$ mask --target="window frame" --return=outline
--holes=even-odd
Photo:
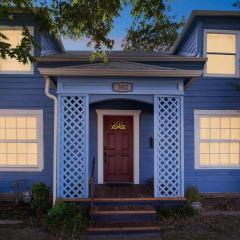
[[[0,75],[12,74],[13,76],[13,74],[28,75],[33,75],[34,73],[34,65],[35,64],[31,63],[31,70],[29,71],[1,71],[0,69]],[[9,26],[3,25],[5,26],[0,26],[0,30],[21,30],[24,29],[20,26]],[[34,34],[34,26],[27,26],[27,27],[32,35],[34,37],[35,37]],[[34,46],[31,51],[32,56],[34,56]]]
[[[206,59],[207,57],[207,35],[208,33],[219,34],[235,34],[236,36],[236,52],[235,70],[235,74],[230,74],[212,73],[207,73],[207,62],[205,63],[204,70],[204,76],[209,77],[230,77],[234,78],[239,77],[239,61],[238,63],[239,55],[239,45],[238,40],[240,36],[240,31],[228,30],[210,29],[205,29],[204,32],[204,36],[203,51],[203,55]],[[229,54],[232,55],[234,54]],[[220,52],[219,54],[221,54]]]
[[[7,116],[5,117],[11,116],[15,117],[22,116],[26,117],[33,116],[37,118],[37,141],[38,151],[38,165],[37,167],[33,167],[29,166],[30,167],[22,166],[24,167],[18,166],[10,167],[9,165],[3,166],[0,167],[0,171],[23,171],[21,172],[41,171],[44,169],[43,152],[44,147],[43,146],[43,110],[29,110],[23,109],[25,110],[13,109],[0,109],[0,115]],[[17,143],[17,141],[21,143],[21,141],[17,140],[16,141]]]
[[[211,167],[201,167],[200,164],[200,117],[201,116],[205,115],[210,117],[218,116],[216,117],[223,116],[230,116],[228,117],[240,116],[240,110],[194,110],[194,166],[196,170],[225,170],[229,169],[232,170],[238,170],[240,169],[240,165],[238,166],[230,166],[228,167],[219,165],[215,165]]]

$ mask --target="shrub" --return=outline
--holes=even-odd
[[[186,202],[183,206],[179,207],[161,207],[159,210],[159,218],[162,219],[168,218],[181,219],[187,219],[195,216],[198,215],[198,211],[193,208],[189,202]]]
[[[50,191],[48,187],[43,183],[36,183],[32,185],[32,199],[31,206],[34,211],[39,215],[39,214],[41,215],[47,213],[51,206],[50,199]]]
[[[186,191],[185,193],[185,197],[187,200],[188,201],[191,203],[200,201],[201,198],[199,190],[198,191],[197,187],[193,186],[189,186]]]
[[[48,214],[45,217],[43,221],[44,226],[49,230],[63,237],[65,237],[69,239],[74,239],[81,236],[84,232],[87,226],[88,226],[89,218],[89,209],[85,206],[79,206],[72,203],[66,203],[61,200],[58,200],[53,208],[49,210]]]

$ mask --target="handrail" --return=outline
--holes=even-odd
[[[90,182],[91,194],[90,198],[91,196],[91,218],[93,218],[94,205],[94,201],[95,187],[95,156],[93,159],[92,168]]]

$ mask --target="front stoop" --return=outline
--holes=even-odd
[[[93,213],[93,217],[91,225],[87,228],[87,233],[95,234],[116,233],[145,233],[160,232],[160,228],[159,224],[157,220],[157,212],[154,206],[148,205],[129,205],[127,204],[123,206],[95,206]]]

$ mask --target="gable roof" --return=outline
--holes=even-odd
[[[43,75],[52,77],[55,76],[85,76],[89,77],[98,76],[107,76],[128,77],[132,77],[130,76],[137,77],[180,77],[184,78],[189,79],[195,78],[201,76],[202,71],[196,70],[184,70],[175,68],[171,68],[156,66],[146,64],[127,62],[110,62],[107,64],[101,63],[78,65],[68,67],[48,68],[39,68],[39,72]]]
[[[185,35],[188,30],[196,17],[240,17],[240,11],[217,11],[199,10],[193,10],[190,16],[184,26],[182,32],[181,32],[173,46],[172,50],[172,54],[175,54],[176,51],[181,42]]]
[[[106,53],[109,61],[143,61],[147,62],[149,61],[153,61],[162,62],[160,61],[168,62],[172,61],[181,62],[205,62],[207,58],[182,56],[166,54],[165,55],[161,53],[152,51],[112,51]],[[51,55],[38,57],[37,60],[39,62],[89,62],[92,51],[67,51],[64,53],[53,54]],[[103,59],[99,58],[95,61],[103,61]]]

